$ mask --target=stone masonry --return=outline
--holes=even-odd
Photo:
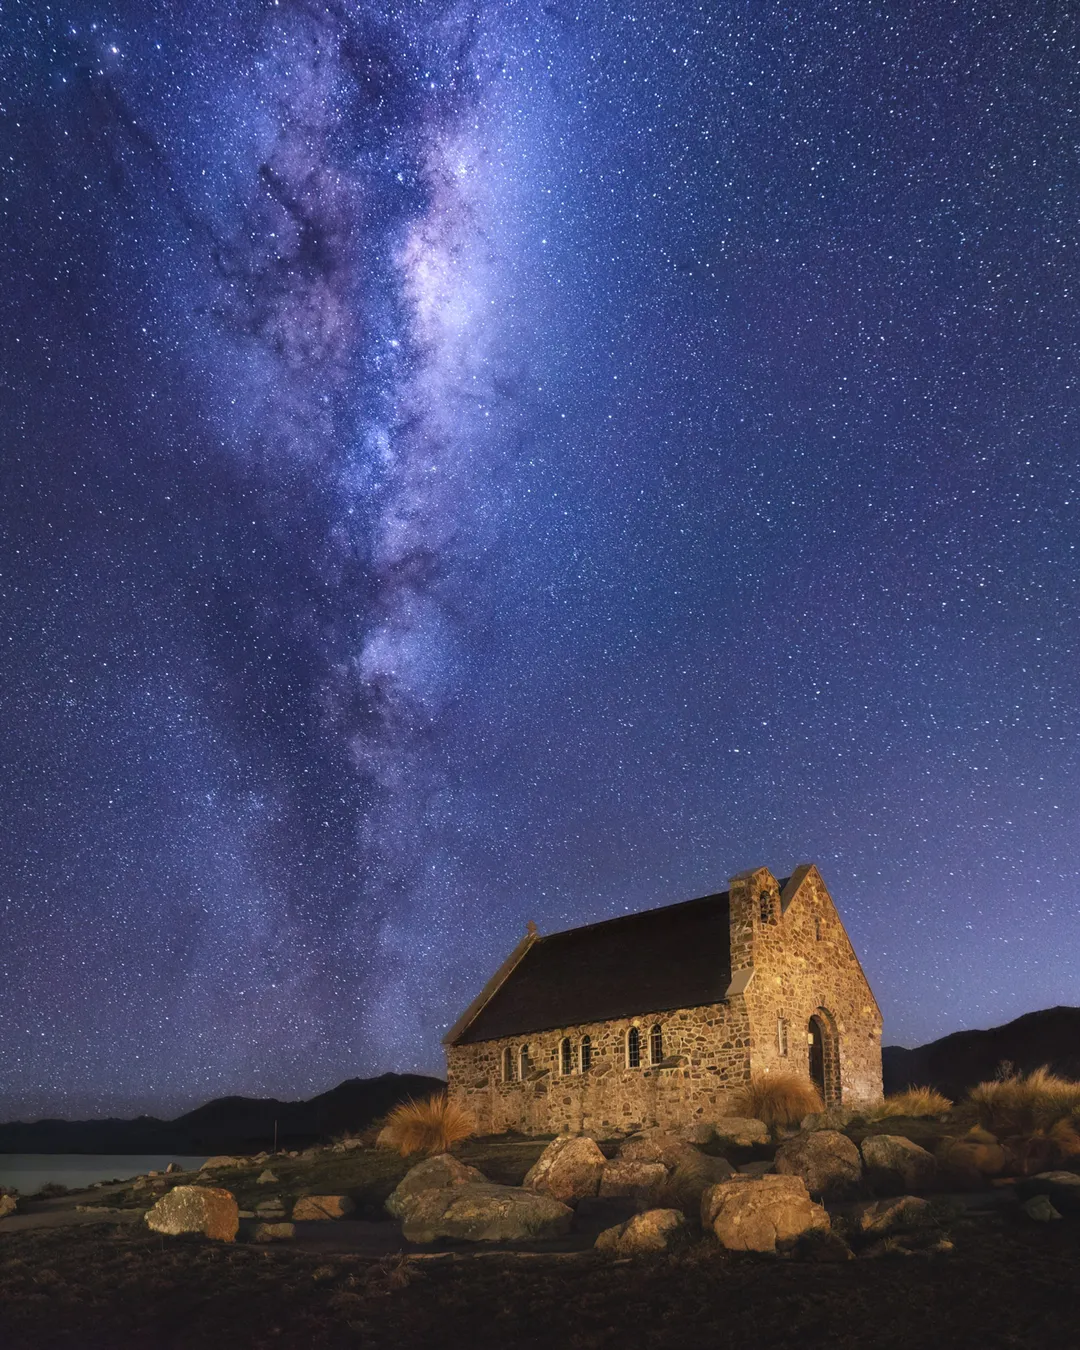
[[[732,1095],[753,1073],[792,1072],[817,1078],[828,1104],[861,1105],[881,1099],[881,1014],[817,867],[802,866],[781,886],[765,867],[733,878],[728,891],[730,980],[720,1001],[686,1008],[643,1009],[610,1020],[541,1027],[516,1036],[459,1043],[480,1009],[514,973],[515,963],[534,939],[531,934],[446,1039],[448,1078],[452,1097],[475,1112],[480,1132],[625,1134],[647,1126],[679,1127],[733,1113]],[[630,1067],[627,1041],[633,1026],[638,1029],[640,1065]],[[660,1028],[661,1058],[654,1064],[653,1028]],[[587,1071],[581,1065],[585,1037],[590,1055]]]

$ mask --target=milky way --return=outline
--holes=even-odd
[[[188,4],[168,13],[135,0],[100,8],[13,5],[4,22],[2,355],[5,836],[0,851],[0,1115],[178,1109],[223,1091],[305,1096],[351,1074],[439,1067],[438,1037],[532,918],[545,931],[706,892],[745,866],[821,865],[885,1009],[887,1040],[916,1040],[1078,998],[1078,558],[1076,24],[1035,5],[1019,14],[671,6]]]

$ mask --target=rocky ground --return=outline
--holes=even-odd
[[[448,1205],[410,1199],[408,1186],[396,1191],[410,1166],[392,1154],[365,1149],[266,1159],[199,1178],[175,1176],[46,1200],[20,1201],[19,1212],[0,1221],[0,1345],[9,1350],[291,1346],[348,1347],[562,1347],[598,1350],[633,1348],[819,1346],[836,1348],[986,1347],[992,1349],[1074,1344],[1080,1241],[1080,1216],[1039,1222],[1023,1210],[1024,1189],[976,1184],[955,1195],[937,1186],[894,1229],[869,1230],[873,1194],[846,1144],[802,1139],[788,1146],[786,1164],[761,1142],[723,1147],[732,1162],[752,1171],[721,1181],[720,1146],[705,1144],[707,1163],[689,1168],[704,1188],[706,1222],[746,1193],[794,1196],[808,1234],[766,1254],[724,1249],[730,1230],[717,1218],[719,1237],[690,1211],[685,1227],[670,1219],[634,1222],[671,1250],[620,1256],[621,1221],[649,1206],[648,1196],[594,1194],[574,1199],[572,1217],[549,1226],[550,1237],[525,1241],[411,1243],[386,1212],[386,1202],[422,1227],[442,1222]],[[235,1243],[152,1233],[142,1218],[159,1194],[193,1180],[230,1189],[243,1213]],[[584,1184],[602,1192],[637,1167],[666,1173],[658,1200],[668,1199],[687,1158],[669,1142],[605,1143],[591,1183],[583,1153],[573,1173],[542,1163],[532,1176],[546,1194]],[[432,1170],[487,1204],[500,1185],[519,1187],[545,1150],[545,1141],[473,1140]],[[254,1241],[267,1201],[290,1217],[299,1199],[339,1194],[355,1207],[343,1219],[298,1221],[287,1241]],[[834,1177],[824,1220],[796,1173],[808,1175],[811,1192]],[[791,1169],[760,1188],[751,1173],[770,1164]]]

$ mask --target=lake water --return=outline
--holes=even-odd
[[[22,1195],[32,1195],[48,1183],[57,1183],[72,1189],[83,1188],[99,1181],[129,1178],[152,1170],[163,1171],[169,1163],[176,1162],[185,1170],[196,1170],[207,1158],[176,1155],[118,1155],[0,1154],[0,1185],[17,1189]]]

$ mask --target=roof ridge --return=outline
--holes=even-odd
[[[645,915],[675,910],[708,900],[729,899],[730,891],[724,890],[665,905],[653,906],[647,909],[633,911],[606,919],[557,931],[549,934],[543,934],[538,937],[537,944],[541,944],[551,939],[580,933],[629,920],[640,918]]]

